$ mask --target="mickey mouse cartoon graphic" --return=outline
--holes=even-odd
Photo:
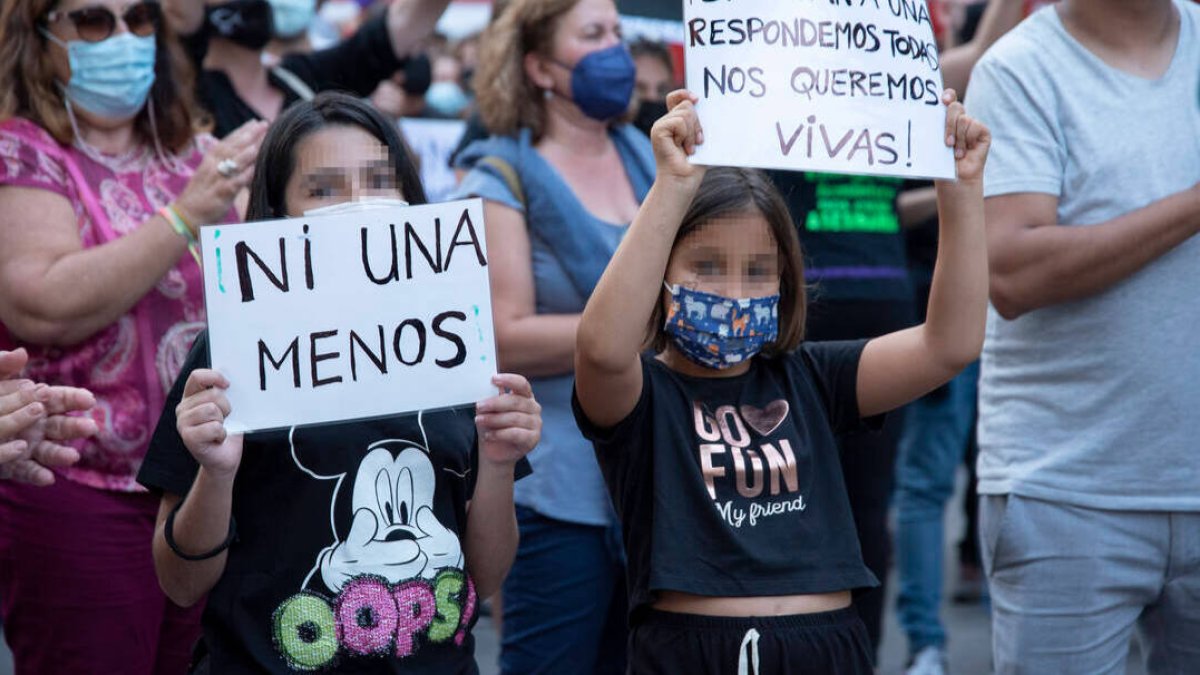
[[[321,551],[303,586],[310,589],[317,577],[333,595],[356,577],[372,575],[394,584],[413,579],[433,579],[442,568],[463,568],[463,553],[458,536],[439,521],[433,510],[436,475],[426,447],[408,440],[384,440],[372,443],[353,473],[316,467],[304,462],[295,442],[293,429],[291,448],[296,465],[314,478],[338,481],[331,504],[331,522],[335,542]],[[342,537],[336,524],[339,508],[345,514],[347,494],[349,498],[350,526]]]

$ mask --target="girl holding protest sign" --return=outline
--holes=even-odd
[[[175,602],[188,607],[209,594],[203,621],[209,673],[327,670],[380,673],[475,673],[472,632],[479,599],[494,594],[511,563],[518,541],[512,494],[514,479],[529,471],[524,456],[538,443],[541,412],[524,377],[501,374],[492,380],[502,393],[469,409],[440,410],[387,418],[233,436],[225,431],[230,379],[254,379],[254,373],[219,373],[209,368],[206,335],[201,335],[171,393],[138,480],[162,496],[154,544],[156,570],[164,590]],[[426,201],[423,190],[394,125],[361,100],[338,94],[323,94],[285,110],[268,133],[252,185],[248,221]]]
[[[926,324],[867,341],[803,342],[806,303],[802,259],[795,228],[779,195],[760,172],[723,168],[706,171],[686,159],[703,137],[690,92],[674,92],[669,101],[672,111],[651,130],[658,170],[656,182],[583,313],[576,352],[576,418],[593,443],[622,522],[629,561],[632,615],[631,668],[634,673],[873,673],[866,631],[851,606],[851,593],[878,583],[862,561],[837,454],[834,434],[879,423],[881,415],[946,382],[978,356],[983,338],[988,287],[982,197],[982,169],[991,137],[947,91],[947,144],[955,147],[959,181],[938,184],[942,242]],[[648,343],[657,356],[642,354]]]

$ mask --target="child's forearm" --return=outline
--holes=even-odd
[[[585,360],[603,370],[619,370],[627,367],[631,358],[635,358],[644,345],[649,319],[661,297],[665,272],[677,231],[695,193],[695,186],[689,183],[675,184],[659,180],[652,187],[621,244],[598,284],[582,316],[577,337],[577,359]]]
[[[988,291],[988,263],[984,222],[982,182],[975,180],[955,182],[942,181],[937,184],[939,219],[939,247],[924,328],[925,338],[939,358],[951,369],[958,369],[976,360],[982,347],[985,329]]]
[[[153,542],[153,551],[157,576],[166,595],[179,606],[188,607],[199,601],[217,582],[224,573],[227,556],[226,551],[206,560],[192,561],[183,558],[170,548],[165,539],[166,515],[183,499],[172,525],[173,538],[179,548],[186,553],[196,555],[215,549],[228,537],[231,525],[232,495],[233,477],[215,477],[201,468],[186,498],[178,497],[164,498]]]
[[[494,465],[481,459],[474,493],[471,501],[464,545],[464,553],[468,570],[476,585],[476,590],[481,600],[490,597],[499,590],[514,560],[518,543],[518,531],[513,502],[514,467],[510,465]]]

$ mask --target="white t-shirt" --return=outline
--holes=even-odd
[[[1137,273],[1096,296],[1039,309],[1008,322],[990,307],[980,383],[979,493],[1015,494],[1096,508],[1131,510],[1200,510],[1200,237],[1193,237]],[[1182,26],[1170,69],[1157,81],[1140,78],[1110,67],[1069,35],[1052,6],[1039,11],[994,45],[973,71],[967,109],[988,124],[995,136],[985,174],[986,196],[1031,192],[1057,195],[1059,226],[1086,227],[1125,214],[1195,185],[1200,177],[1200,5],[1176,0]]]

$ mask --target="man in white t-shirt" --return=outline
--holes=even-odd
[[[1184,0],[1065,0],[1037,12],[992,48],[973,72],[967,107],[990,126],[995,138],[985,177],[992,301],[982,362],[978,465],[983,553],[994,605],[994,648],[996,673],[1123,673],[1133,629],[1139,627],[1150,673],[1200,673],[1200,353],[1200,88],[1200,6]]]

